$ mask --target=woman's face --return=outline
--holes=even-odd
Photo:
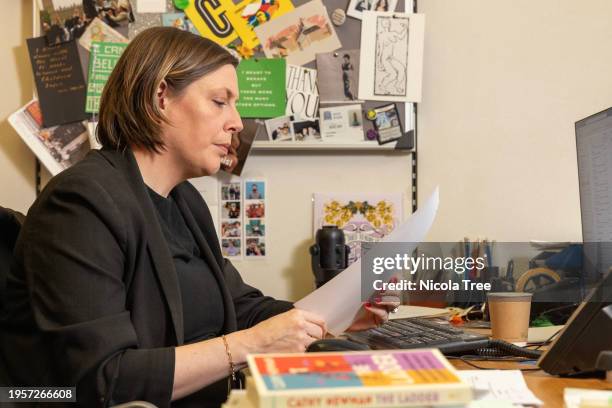
[[[236,102],[238,95],[237,75],[233,66],[226,65],[190,84],[179,96],[174,96],[170,93],[163,97],[163,111],[169,120],[171,125],[163,125],[163,139],[167,149],[179,171],[186,178],[197,177],[214,174],[219,170],[222,158],[228,154],[232,140],[232,134],[240,131],[243,127],[241,120],[236,108]]]

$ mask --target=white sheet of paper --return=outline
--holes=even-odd
[[[362,24],[359,81],[359,88],[358,95],[359,99],[368,100],[406,102],[421,102],[425,19],[424,14],[390,13],[365,11],[363,15]]]
[[[189,181],[201,194],[209,207],[218,205],[218,198],[219,180],[217,177],[206,176],[202,177],[189,179]]]
[[[137,0],[136,9],[138,13],[166,13],[166,0]]]
[[[474,391],[474,399],[477,401],[509,401],[514,404],[527,405],[543,405],[542,401],[538,399],[528,387],[520,370],[458,370],[459,376],[473,387]]]
[[[330,333],[337,335],[343,332],[350,326],[361,306],[361,262],[357,261],[341,273],[324,285],[294,304],[296,308],[316,313],[325,319]],[[400,225],[389,235],[382,242],[403,242],[410,243],[413,250],[416,245],[423,240],[433,224],[439,204],[439,190],[437,187],[423,206],[406,221]],[[412,252],[409,247],[408,253]]]
[[[389,320],[403,319],[408,318],[429,317],[442,316],[450,314],[450,312],[443,308],[436,308],[420,306],[408,305],[400,305],[398,310],[394,313],[389,315]]]
[[[528,343],[541,343],[549,339],[553,335],[563,329],[564,325],[558,325],[554,326],[538,327],[528,328]]]
[[[589,406],[598,406],[605,407],[606,402],[612,401],[612,391],[604,390],[569,388],[564,388],[564,400],[566,408],[580,408],[585,400],[595,403],[600,403],[601,405],[593,404]]]

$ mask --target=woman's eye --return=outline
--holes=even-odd
[[[213,100],[213,102],[219,106],[225,106],[227,103],[224,101],[217,100]]]

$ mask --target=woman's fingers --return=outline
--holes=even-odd
[[[324,336],[327,331],[327,326],[325,321],[322,317],[315,313],[302,310],[300,310],[301,313],[305,320],[310,323],[314,324],[320,327]]]
[[[309,336],[315,340],[322,339],[324,335],[323,329],[318,325],[314,324],[315,323],[306,322],[306,325],[305,330],[308,335]]]

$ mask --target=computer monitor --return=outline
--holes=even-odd
[[[538,365],[548,373],[558,375],[567,375],[589,373],[597,370],[596,362],[601,352],[612,350],[612,275],[609,271],[612,266],[612,107],[603,111],[576,122],[576,140],[583,239],[583,267],[581,278],[589,285],[596,284],[594,288],[572,315],[561,333],[539,360]]]
[[[612,265],[612,107],[608,109],[590,116],[575,123],[579,186],[583,241],[584,245],[582,277],[585,283],[597,283]]]

